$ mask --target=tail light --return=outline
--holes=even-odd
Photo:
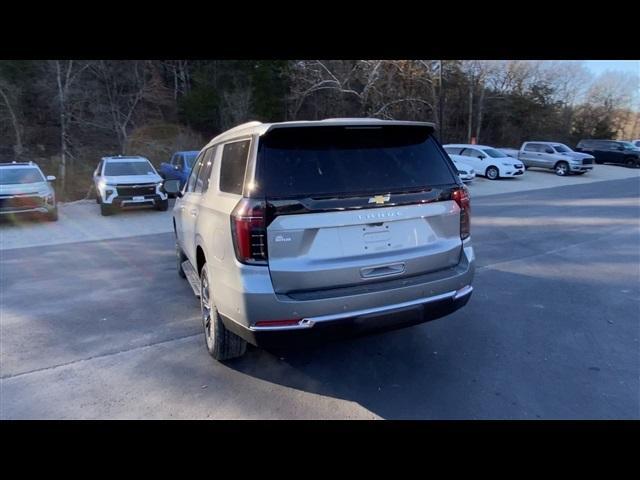
[[[452,198],[458,205],[460,209],[460,236],[463,241],[470,236],[470,198],[469,193],[466,187],[456,189],[452,193]]]
[[[267,225],[266,218],[266,207],[265,202],[254,199],[243,198],[238,204],[231,214],[231,227],[236,258],[242,263],[257,265],[267,265],[268,259],[266,229]]]

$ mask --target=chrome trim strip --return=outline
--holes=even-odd
[[[454,296],[454,300],[457,300],[465,296],[469,295],[473,291],[473,287],[471,285],[467,285],[461,289],[457,290]]]
[[[449,298],[455,299],[470,293],[470,290],[464,291],[472,288],[469,286],[457,291],[453,291],[430,297],[425,297],[410,301],[385,306],[340,313],[315,317],[303,318],[297,325],[289,326],[276,326],[272,327],[266,326],[254,326],[248,327],[252,331],[268,331],[295,330],[312,328],[316,323],[321,322],[337,320],[376,313],[380,313],[401,308],[443,300]],[[466,291],[459,295],[458,292]]]

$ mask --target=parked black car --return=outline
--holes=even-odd
[[[634,146],[631,142],[608,140],[581,140],[578,144],[575,150],[579,152],[588,153],[594,156],[597,164],[609,163],[620,164],[630,167],[636,167],[640,166],[640,149]]]

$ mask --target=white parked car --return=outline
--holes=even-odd
[[[476,174],[474,169],[471,165],[466,162],[467,157],[465,157],[458,155],[449,155],[455,166],[458,172],[460,179],[464,182],[470,182],[474,179]]]
[[[136,206],[154,206],[157,210],[164,211],[168,210],[168,196],[163,188],[163,180],[147,158],[139,156],[116,156],[114,157],[103,157],[96,168],[93,178],[97,194],[97,202],[101,207],[101,214],[105,216],[110,215],[118,208]]]
[[[473,167],[477,175],[481,175],[491,180],[495,180],[501,177],[514,177],[523,175],[525,170],[523,163],[507,155],[503,152],[490,146],[465,144],[449,144],[444,146],[445,151],[450,155],[459,155],[465,157],[465,162]]]

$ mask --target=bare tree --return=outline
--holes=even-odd
[[[19,92],[17,92],[8,85],[6,85],[2,82],[0,82],[0,97],[2,97],[3,101],[9,115],[12,127],[13,127],[15,137],[14,152],[17,157],[21,156],[23,152],[22,136],[21,133],[22,128],[19,122],[14,108],[12,104],[17,96],[19,96]]]
[[[91,70],[99,82],[104,100],[103,108],[106,108],[106,119],[102,119],[95,123],[97,127],[110,129],[115,133],[122,154],[125,153],[130,129],[134,122],[134,114],[144,96],[147,85],[145,71],[145,61],[121,61],[117,62],[105,60],[93,63]]]
[[[71,90],[74,84],[78,81],[80,74],[90,66],[90,62],[79,62],[72,60],[61,61],[59,60],[52,60],[57,92],[60,132],[60,158],[59,173],[62,192],[64,194],[66,187],[67,161],[73,158],[71,151],[70,139],[68,133],[68,129],[71,117],[70,112],[70,102]]]

